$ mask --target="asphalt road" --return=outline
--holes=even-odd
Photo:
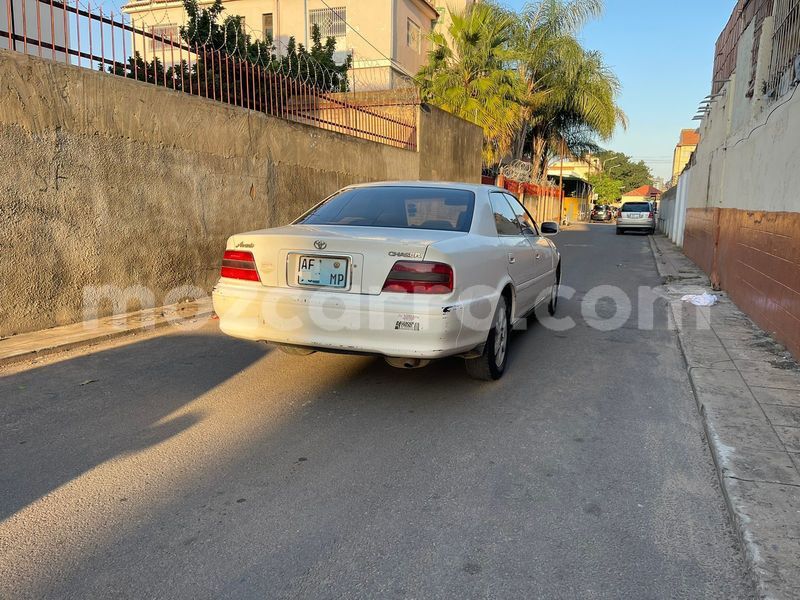
[[[583,318],[580,303],[596,285],[617,285],[635,298],[638,287],[660,283],[645,235],[614,236],[613,226],[598,224],[564,232],[556,238],[564,260],[564,283],[577,291],[559,310],[576,321],[575,328],[555,333],[539,324],[513,337],[509,370],[499,383],[477,383],[467,378],[460,360],[447,360],[418,371],[400,372],[373,358],[317,354],[292,358],[266,346],[225,338],[214,321],[195,332],[156,332],[5,369],[0,385],[0,598],[739,598],[752,596],[738,543],[733,536],[675,335],[666,326],[664,304],[655,303],[655,328],[640,330],[635,317],[616,330],[601,330],[615,307],[601,300],[597,318]]]

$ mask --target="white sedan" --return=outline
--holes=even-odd
[[[413,368],[424,366],[434,359],[455,355],[465,358],[468,372],[478,379],[499,379],[507,364],[509,334],[514,325],[540,307],[555,313],[561,274],[560,255],[549,237],[559,231],[557,222],[537,223],[513,195],[498,187],[455,183],[393,182],[350,186],[327,198],[287,226],[233,235],[227,242],[219,281],[213,291],[213,303],[223,332],[236,338],[272,342],[290,354],[309,354],[315,351],[381,355],[394,367]]]

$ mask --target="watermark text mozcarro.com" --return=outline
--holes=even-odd
[[[290,332],[309,327],[328,332],[398,329],[423,332],[433,319],[455,319],[460,327],[481,331],[491,328],[498,292],[489,286],[473,286],[446,300],[427,294],[364,293],[356,294],[318,290],[306,293],[302,300],[284,288],[254,301],[251,296],[231,298],[226,304],[225,316],[238,319],[241,325],[251,319],[254,328],[267,324],[273,329]],[[552,301],[552,287],[541,290],[535,299],[536,308],[531,315],[539,326],[561,333],[582,326],[605,332],[628,328],[646,331],[664,327],[672,329],[688,326],[700,329],[710,329],[711,309],[707,307],[694,307],[691,323],[682,323],[684,311],[670,309],[669,304],[681,304],[673,295],[668,295],[662,287],[639,286],[633,294],[616,286],[606,284],[593,287],[582,293],[570,286],[560,285],[557,295],[557,313],[550,315],[547,307]],[[210,305],[209,293],[199,286],[189,284],[175,287],[160,296],[147,286],[135,285],[124,287],[112,285],[86,286],[83,291],[83,315],[85,328],[98,327],[102,324],[128,328],[130,318],[135,318],[139,329],[155,328],[158,319],[165,319],[170,325],[186,329],[199,329],[211,319],[211,312],[197,310],[200,304]],[[517,319],[515,329],[526,329],[531,319]],[[523,300],[515,297],[512,301],[514,313],[519,316],[518,307]],[[100,319],[111,315],[116,316],[109,321]]]

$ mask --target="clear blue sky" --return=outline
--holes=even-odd
[[[656,176],[667,177],[671,175],[672,154],[680,129],[697,127],[698,122],[692,120],[701,99],[710,92],[715,41],[726,23],[735,5],[735,0],[605,0],[605,13],[601,19],[588,25],[581,34],[585,47],[601,51],[622,82],[621,106],[631,120],[627,131],[618,131],[613,140],[604,146],[646,160]],[[525,5],[525,0],[500,0],[507,7],[518,9]]]

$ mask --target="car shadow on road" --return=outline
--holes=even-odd
[[[0,522],[57,488],[106,461],[155,445],[187,429],[203,417],[198,411],[170,417],[175,412],[268,353],[264,345],[204,334],[163,335],[25,370],[16,369],[0,379],[0,465]],[[214,361],[214,356],[225,357]]]

